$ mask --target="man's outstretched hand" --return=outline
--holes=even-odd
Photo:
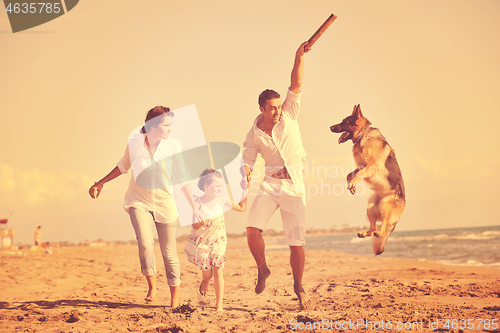
[[[297,58],[298,57],[301,57],[306,53],[310,51],[313,48],[308,46],[309,42],[307,41],[301,44],[296,53]]]

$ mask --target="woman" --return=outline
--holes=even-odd
[[[130,217],[138,242],[140,263],[142,272],[148,282],[148,292],[146,296],[146,301],[152,301],[156,293],[156,272],[154,252],[154,232],[156,228],[171,295],[171,307],[175,308],[179,305],[178,292],[180,281],[180,265],[176,248],[176,231],[177,211],[174,203],[172,185],[175,181],[182,184],[182,192],[193,209],[195,222],[204,220],[194,202],[189,183],[189,176],[183,164],[180,142],[170,137],[174,113],[162,106],[156,106],[147,113],[145,124],[141,130],[129,136],[129,143],[124,155],[113,170],[89,189],[89,193],[92,198],[99,197],[104,184],[127,172],[132,168],[133,174],[126,194],[124,207]]]

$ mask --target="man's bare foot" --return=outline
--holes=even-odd
[[[148,291],[147,296],[145,298],[146,301],[149,302],[153,301],[155,297],[157,290],[156,288],[150,288]]]
[[[299,304],[301,309],[308,309],[311,305],[311,300],[305,292],[303,288],[298,289],[300,290],[295,290],[295,292],[299,300]]]
[[[203,280],[202,281],[199,287],[199,291],[202,296],[206,296],[207,294],[208,289],[209,281]]]
[[[266,279],[270,276],[271,272],[268,268],[269,267],[265,266],[262,271],[262,273],[260,269],[259,271],[258,276],[257,286],[256,284],[255,290],[256,294],[260,294],[261,293],[265,290],[266,284]]]

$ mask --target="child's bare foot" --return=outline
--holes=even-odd
[[[208,289],[209,281],[203,280],[202,281],[199,287],[199,291],[202,296],[206,296],[207,294]]]
[[[265,290],[266,284],[266,280],[270,275],[271,273],[267,266],[265,266],[264,268],[263,266],[263,270],[262,274],[260,270],[259,269],[258,276],[258,280],[255,289],[256,294],[260,294],[261,293]]]

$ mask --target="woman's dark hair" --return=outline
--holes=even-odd
[[[141,128],[141,133],[146,134],[150,131],[151,127],[156,126],[163,122],[163,119],[167,116],[173,117],[174,113],[167,107],[159,106],[157,106],[148,111],[145,121],[145,125]]]
[[[200,176],[200,178],[198,184],[198,188],[203,191],[205,190],[204,186],[206,185],[210,185],[213,181],[213,177],[222,178],[222,174],[219,172],[213,169],[205,169]]]

